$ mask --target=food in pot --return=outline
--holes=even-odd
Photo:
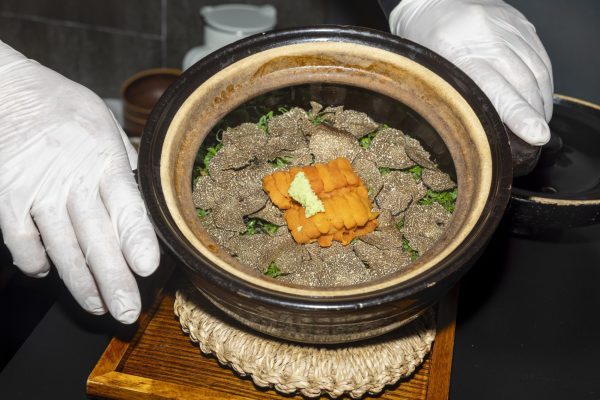
[[[194,172],[193,197],[200,222],[215,241],[243,264],[273,278],[286,282],[310,286],[340,286],[366,282],[404,269],[432,246],[442,234],[451,217],[457,196],[457,187],[449,175],[439,169],[419,141],[398,130],[376,122],[364,113],[339,107],[324,107],[312,101],[308,112],[300,108],[284,109],[267,113],[256,123],[245,123],[223,130],[215,146],[201,149]]]

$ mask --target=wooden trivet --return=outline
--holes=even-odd
[[[218,363],[214,357],[202,355],[198,349],[181,330],[180,323],[174,315],[175,288],[184,285],[179,277],[172,280],[158,297],[156,303],[141,318],[138,330],[133,339],[125,341],[114,337],[88,378],[87,391],[90,396],[119,399],[214,399],[218,400],[257,399],[303,399],[301,395],[281,395],[272,389],[259,388],[249,377],[243,377]],[[446,399],[448,394],[454,335],[454,324],[456,305],[456,290],[438,304],[436,338],[431,352],[411,376],[401,380],[378,395],[377,399],[431,400]]]
[[[257,386],[264,388],[271,387],[284,394],[298,393],[311,398],[326,394],[335,399],[345,394],[357,399],[368,393],[374,395],[401,379],[410,376],[421,363],[429,352],[435,336],[434,310],[429,310],[410,323],[386,335],[370,340],[326,347],[287,342],[263,335],[242,326],[216,312],[199,292],[191,287],[177,291],[174,306],[175,314],[179,317],[182,328],[199,347],[204,354],[216,356],[220,363],[231,368],[241,376],[249,376]]]

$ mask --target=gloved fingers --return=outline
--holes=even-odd
[[[44,247],[40,239],[38,231],[30,215],[19,216],[15,215],[11,207],[6,206],[7,202],[2,200],[0,210],[0,227],[4,241],[10,252],[13,258],[13,263],[25,274],[29,276],[41,278],[46,276],[50,269],[50,264],[46,255]]]
[[[118,237],[121,249],[131,269],[140,276],[147,276],[154,272],[158,266],[160,257],[158,242],[152,225],[148,217],[147,212],[136,183],[124,160],[117,156],[111,162],[100,180],[100,194],[112,221],[116,233]]]
[[[137,152],[131,143],[129,139],[112,112],[109,110],[110,113],[117,130],[118,130],[126,150],[129,163],[132,171],[137,169],[137,164],[138,156]]]
[[[100,315],[105,314],[107,310],[101,299],[100,294],[93,277],[89,270],[82,252],[80,248],[67,212],[65,208],[56,206],[36,207],[32,213],[39,229],[47,251],[65,285],[82,308],[93,314]]]
[[[494,52],[495,54],[491,57],[486,57],[480,61],[487,63],[488,67],[497,71],[509,84],[513,86],[518,93],[539,113],[544,115],[544,103],[542,98],[541,89],[534,73],[521,57],[510,48],[505,46]]]
[[[141,301],[136,282],[124,259],[118,244],[108,213],[98,195],[90,195],[90,188],[83,187],[69,194],[67,208],[77,240],[103,299],[104,303],[112,315],[121,322],[127,324],[133,323],[138,317],[141,310]]]
[[[527,65],[532,72],[536,80],[543,101],[544,115],[547,122],[551,119],[553,108],[553,93],[554,89],[553,85],[552,68],[549,58],[541,42],[539,46],[532,46],[530,42],[520,37],[515,37],[510,43],[512,49]],[[538,37],[535,34],[533,36]]]
[[[468,63],[461,65],[461,69],[468,74],[490,99],[498,112],[501,119],[508,127],[512,131],[518,136],[530,144],[539,146],[547,143],[550,137],[550,131],[544,115],[535,110],[498,71],[490,67],[487,63],[480,60],[472,60]]]

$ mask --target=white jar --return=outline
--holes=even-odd
[[[204,20],[204,45],[192,48],[184,56],[182,68],[185,70],[202,58],[214,51],[224,46],[247,36],[273,29],[277,22],[275,6],[269,5],[258,6],[242,4],[226,4],[228,5],[210,6],[201,7],[200,13]]]

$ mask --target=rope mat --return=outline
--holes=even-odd
[[[193,289],[177,290],[174,308],[183,329],[204,354],[216,356],[220,363],[229,367],[242,376],[250,375],[256,385],[260,387],[271,387],[282,393],[287,394],[298,392],[307,397],[316,397],[326,393],[334,398],[347,394],[357,399],[367,393],[376,394],[382,391],[386,385],[392,385],[402,378],[408,377],[420,365],[430,349],[435,336],[435,325],[434,312],[430,310],[412,322],[382,337],[353,344],[323,347],[280,341],[242,327],[214,310],[213,306]]]

